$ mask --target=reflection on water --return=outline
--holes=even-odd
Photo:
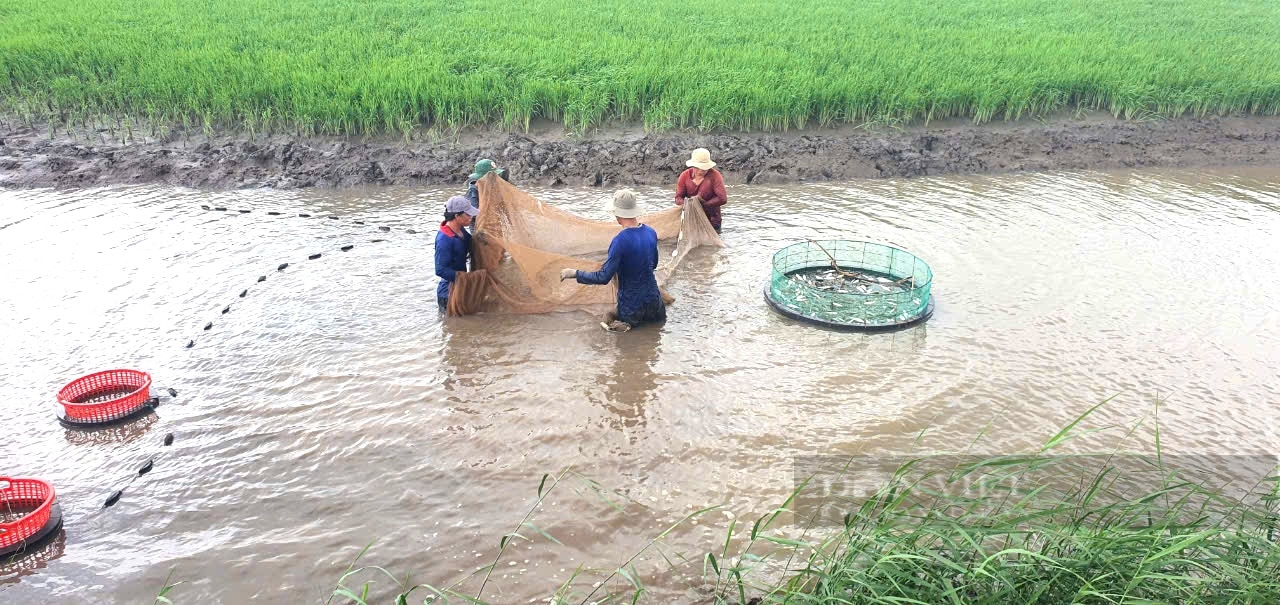
[[[57,530],[50,536],[36,544],[18,553],[0,556],[0,586],[19,583],[23,578],[42,572],[49,567],[50,563],[62,557],[66,548],[66,531],[64,527]]]
[[[74,446],[121,444],[133,442],[148,434],[150,430],[160,420],[155,410],[149,410],[145,414],[125,422],[99,427],[88,427],[64,428],[64,436],[67,443]]]
[[[874,181],[730,190],[722,250],[693,250],[667,287],[677,298],[664,325],[608,334],[589,313],[442,318],[435,307],[431,245],[438,207],[453,190],[386,188],[348,190],[201,192],[154,187],[0,192],[0,304],[1,426],[14,428],[0,444],[7,475],[43,477],[56,485],[67,518],[60,555],[0,586],[5,603],[151,601],[171,568],[186,583],[170,595],[191,602],[295,602],[328,592],[359,549],[374,541],[365,560],[433,583],[446,583],[490,562],[498,542],[534,503],[541,475],[571,468],[616,494],[627,509],[616,512],[589,491],[558,490],[533,517],[563,544],[521,542],[484,592],[498,603],[544,598],[577,567],[619,565],[671,522],[709,504],[746,518],[778,506],[793,487],[792,462],[807,456],[890,456],[958,448],[976,454],[1030,451],[1095,403],[1114,396],[1087,424],[1129,424],[1159,411],[1162,443],[1168,453],[1238,455],[1276,451],[1280,354],[1280,285],[1268,277],[1280,260],[1280,172],[1252,170],[1054,174]],[[925,324],[887,335],[827,332],[771,312],[761,296],[773,252],[797,240],[865,236],[917,252],[935,271],[936,314]],[[69,432],[55,421],[53,394],[71,378],[114,366],[142,368],[183,397],[136,422],[101,432]],[[657,601],[688,597],[700,569],[640,563]],[[672,534],[667,542],[695,559],[723,540],[727,515]],[[553,189],[533,193],[586,216],[602,219],[597,190]],[[153,457],[155,470],[132,481],[119,505],[103,510],[100,503]],[[1115,447],[1114,436],[1102,433],[1071,443],[1083,451]],[[642,189],[651,210],[670,201],[667,189]]]
[[[624,334],[617,335],[615,343],[606,339],[596,347],[599,355],[599,362],[583,369],[586,373],[595,375],[595,382],[603,391],[600,403],[609,413],[605,417],[612,427],[625,433],[644,426],[646,421],[646,406],[654,395],[658,382],[654,367],[659,356],[662,334],[660,327],[655,325],[644,325]],[[628,441],[634,445],[634,436],[629,436]]]

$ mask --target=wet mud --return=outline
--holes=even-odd
[[[205,189],[330,187],[463,183],[476,158],[489,157],[510,170],[512,182],[523,185],[612,186],[673,183],[693,147],[707,147],[730,184],[767,184],[972,173],[1130,168],[1280,165],[1280,117],[1252,116],[1129,121],[1103,116],[975,125],[959,120],[903,129],[850,127],[767,134],[646,133],[617,127],[579,138],[550,125],[526,133],[466,132],[442,139],[417,141],[348,137],[249,136],[237,133],[206,135],[174,132],[163,137],[123,140],[105,131],[50,131],[48,127],[0,126],[0,187],[85,187],[127,183],[161,183]]]

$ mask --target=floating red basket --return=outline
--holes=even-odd
[[[134,370],[118,369],[100,372],[77,379],[61,389],[58,394],[58,401],[63,407],[67,421],[74,424],[98,424],[122,419],[139,411],[149,403],[152,379],[148,373]]]
[[[27,545],[27,541],[48,528],[51,522],[51,514],[55,507],[55,493],[53,487],[47,482],[37,479],[0,477],[0,554],[6,554],[21,549]]]

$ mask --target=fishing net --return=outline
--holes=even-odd
[[[562,310],[608,311],[616,307],[616,279],[607,286],[590,286],[559,278],[561,268],[598,271],[607,254],[608,246],[621,227],[616,222],[588,220],[542,202],[491,173],[477,182],[481,212],[476,216],[473,273],[461,274],[451,288],[447,311],[453,316],[480,313],[543,313]],[[706,245],[718,247],[724,245],[699,204],[690,202],[639,217],[639,222],[654,228],[659,239],[660,262],[655,276],[661,289],[689,250]],[[673,299],[663,290],[664,301],[669,304]]]
[[[927,318],[932,312],[932,271],[925,262],[907,251],[880,243],[842,240],[800,242],[781,249],[773,257],[771,279],[765,290],[766,299],[776,309],[789,316],[833,327],[857,329],[888,328],[909,325]]]

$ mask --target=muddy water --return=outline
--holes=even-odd
[[[365,560],[443,586],[492,561],[501,535],[515,528],[535,501],[541,475],[570,468],[609,490],[619,512],[574,478],[558,486],[529,518],[564,544],[522,542],[501,561],[483,596],[500,604],[548,596],[577,566],[617,567],[669,523],[702,506],[725,506],[669,537],[670,551],[694,561],[670,571],[651,551],[637,566],[664,599],[696,599],[701,555],[721,540],[729,514],[749,520],[779,504],[792,488],[792,461],[808,455],[890,454],[963,448],[986,429],[974,451],[1006,453],[1034,448],[1094,403],[1115,397],[1085,423],[1090,427],[1137,422],[1158,407],[1163,444],[1172,451],[1223,456],[1276,451],[1280,395],[1280,285],[1271,275],[1280,263],[1280,171],[1236,170],[946,178],[731,190],[722,251],[694,251],[669,286],[678,299],[665,326],[621,335],[606,333],[585,313],[441,319],[435,308],[429,234],[445,190],[254,191],[214,193],[158,188],[0,192],[0,303],[3,472],[53,481],[66,511],[65,535],[37,560],[0,570],[0,600],[17,603],[149,602],[170,572],[186,582],[169,595],[188,602],[303,602],[325,595],[361,548],[374,541]],[[771,252],[804,237],[862,236],[903,244],[933,265],[938,311],[928,323],[899,333],[867,336],[824,332],[778,317],[761,300]],[[99,434],[67,431],[54,422],[53,393],[74,376],[109,367],[142,367],[180,396],[136,423]],[[605,191],[562,189],[534,190],[541,198],[596,217]],[[155,470],[131,483],[117,505],[104,511],[101,502],[151,456]],[[665,190],[645,189],[650,204],[665,200]],[[1113,447],[1120,438],[1094,436],[1098,447]],[[201,211],[202,203],[251,213]]]

